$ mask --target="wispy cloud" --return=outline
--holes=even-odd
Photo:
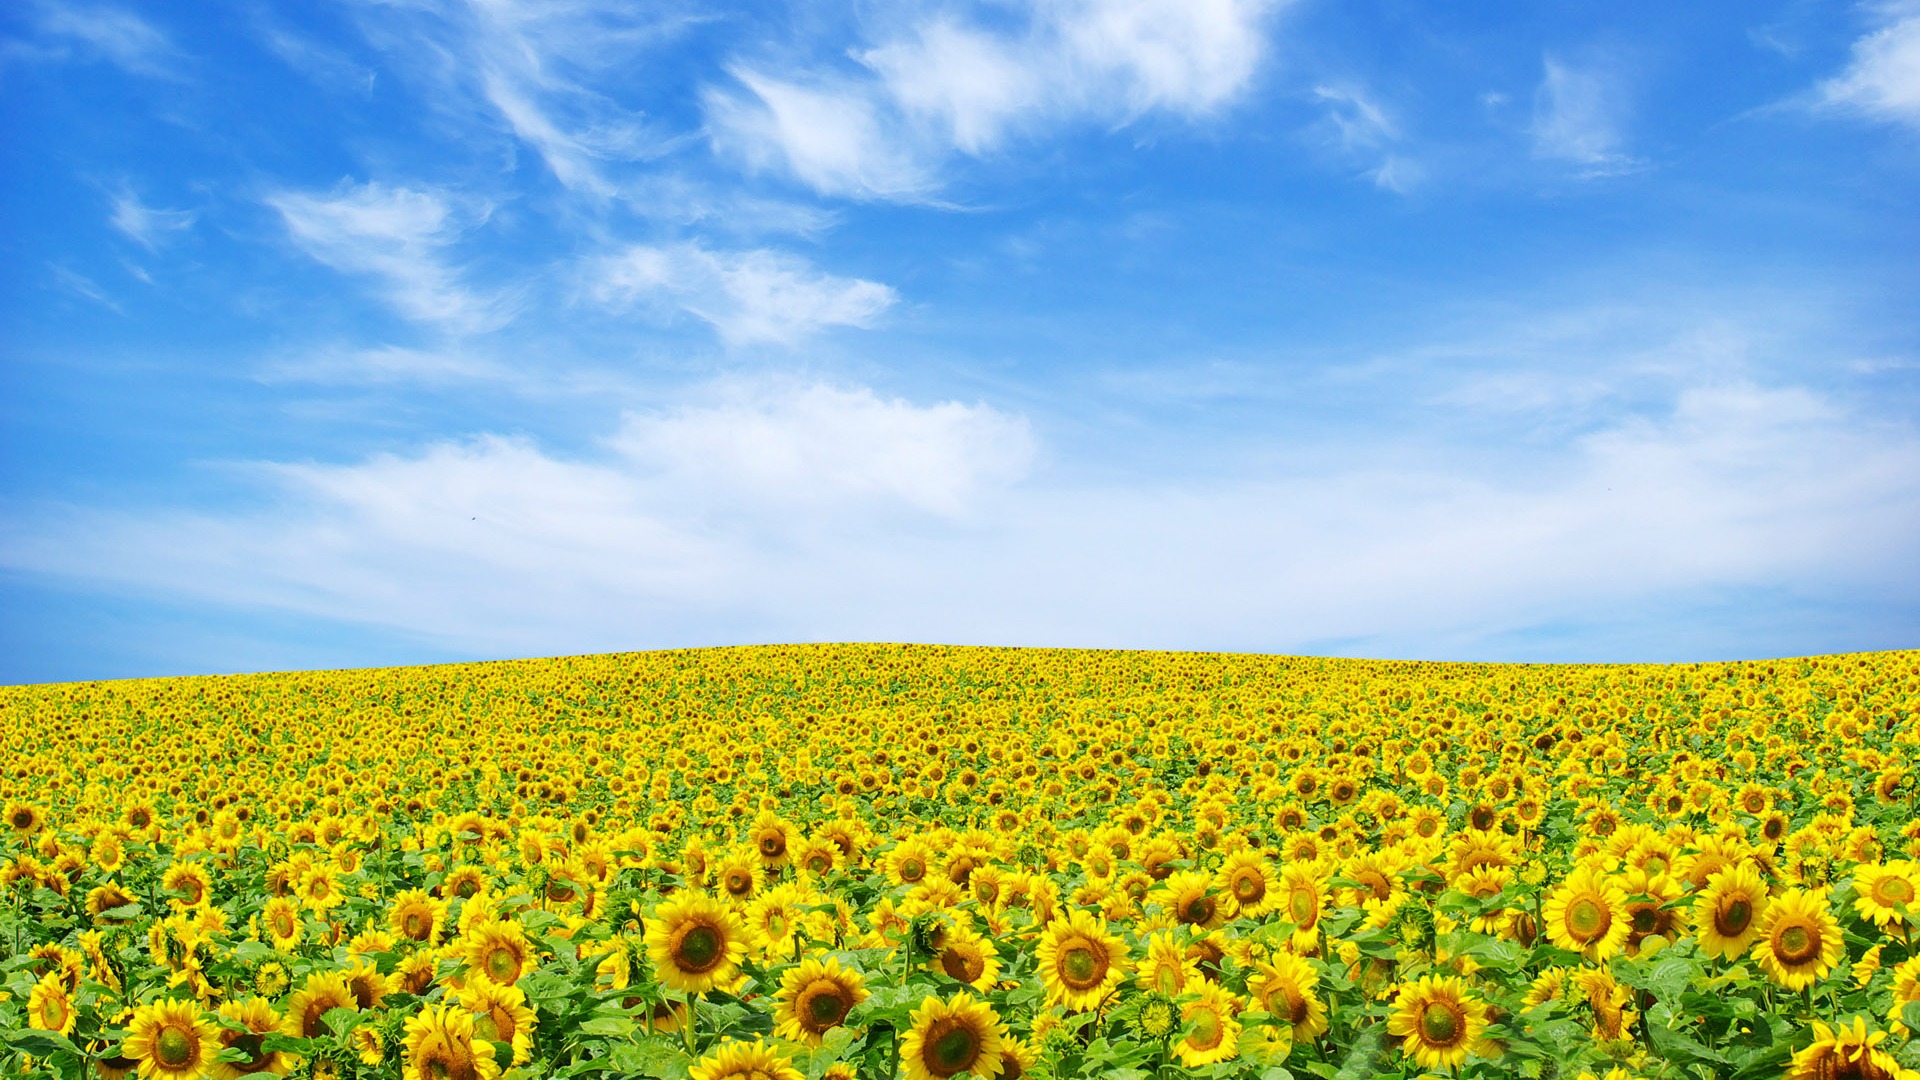
[[[311,257],[339,271],[376,277],[383,284],[383,298],[405,317],[459,331],[480,331],[495,328],[513,316],[506,296],[470,289],[446,258],[445,249],[486,216],[485,208],[472,208],[440,192],[388,186],[374,180],[360,185],[345,180],[329,194],[282,192],[265,200],[279,212],[293,240]]]
[[[64,265],[52,264],[48,268],[55,284],[65,291],[98,304],[117,314],[124,314],[123,308],[92,279]]]
[[[952,154],[984,155],[1011,139],[1074,121],[1123,124],[1156,110],[1192,119],[1214,113],[1245,92],[1268,49],[1262,25],[1275,0],[1074,0],[1036,6],[1021,17],[1000,10],[975,20],[949,8],[910,8],[869,46],[851,51],[859,70],[734,64],[735,86],[709,87],[704,100],[715,147],[753,168],[782,170],[823,194],[902,200],[924,199],[939,186],[940,167]]]
[[[1532,130],[1534,149],[1536,156],[1571,163],[1586,177],[1610,176],[1637,170],[1642,164],[1625,151],[1629,103],[1622,77],[1605,64],[1575,65],[1549,55],[1543,61],[1544,75],[1535,92]]]
[[[1881,120],[1920,126],[1920,3],[1906,2],[1881,7],[1883,25],[1853,43],[1851,64],[1839,75],[1820,84],[1819,93],[1824,104],[1848,109]]]
[[[502,381],[514,378],[511,369],[493,359],[458,349],[429,350],[384,345],[375,347],[318,349],[301,355],[272,360],[262,366],[257,377],[267,383],[315,383],[345,385],[381,385],[407,383],[431,385],[470,381]]]
[[[75,46],[89,56],[100,58],[136,75],[159,78],[177,78],[183,57],[168,35],[132,11],[112,5],[75,3],[64,0],[40,0],[35,13],[37,26],[42,35],[56,43]]]
[[[148,207],[129,186],[123,183],[117,191],[109,196],[112,207],[109,223],[116,229],[149,251],[154,251],[172,234],[191,228],[197,216],[193,211]]]
[[[1314,88],[1312,96],[1326,108],[1325,129],[1328,143],[1345,158],[1367,163],[1363,176],[1382,189],[1405,194],[1418,184],[1424,174],[1422,167],[1403,151],[1396,149],[1404,140],[1398,123],[1372,95],[1359,86],[1323,84]]]
[[[667,246],[633,246],[618,254],[593,260],[586,266],[588,296],[603,304],[623,309],[638,303],[665,304],[708,322],[731,344],[791,343],[829,326],[868,327],[896,300],[894,289],[879,283],[821,273],[802,257],[766,249],[738,252],[717,252],[690,243]]]

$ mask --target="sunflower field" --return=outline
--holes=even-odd
[[[1321,1077],[1920,1078],[1920,822],[1912,762],[1920,739],[1920,652],[1665,666],[1428,664],[1231,655],[864,645],[716,649],[415,668],[1,687],[0,1077],[186,1080],[274,1076],[454,1080],[620,1077],[711,1080]]]

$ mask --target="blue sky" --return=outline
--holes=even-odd
[[[1691,660],[1920,646],[1920,3],[1474,3],[1227,0],[691,4],[566,0],[415,0],[177,5],[24,0],[0,12],[0,679],[8,682],[398,663],[721,644],[835,639],[1238,650],[1451,659]]]

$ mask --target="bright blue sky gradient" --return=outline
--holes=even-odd
[[[0,681],[373,664],[792,640],[880,640],[1274,651],[1469,659],[1680,660],[1916,646],[1920,627],[1920,3],[1430,4],[1167,0],[729,5],[520,0],[173,5],[28,0],[0,12],[0,319]]]

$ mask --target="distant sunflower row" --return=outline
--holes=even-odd
[[[1380,663],[1279,657],[876,646],[822,646],[662,653],[447,667],[1,688],[0,1075],[188,1080],[266,1076],[519,1080],[560,1076],[755,1079],[1303,1076],[1877,1077],[1920,1080],[1920,815],[1910,763],[1920,739],[1920,653],[1680,666],[1525,666]]]

